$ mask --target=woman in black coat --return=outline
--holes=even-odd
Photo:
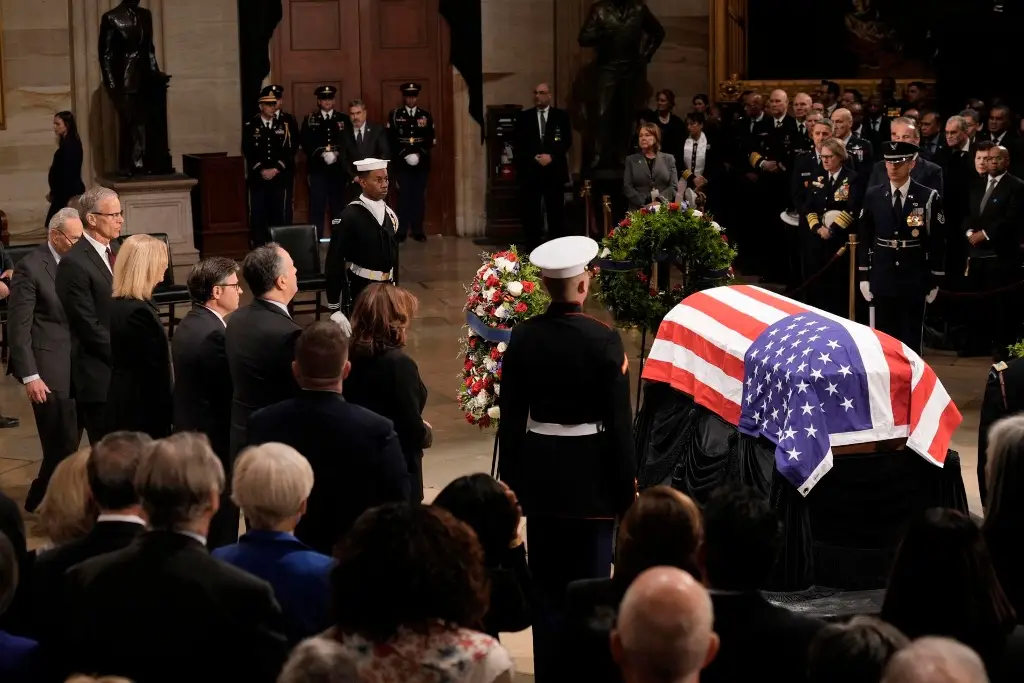
[[[157,307],[152,300],[153,289],[163,279],[168,263],[167,247],[161,240],[147,234],[136,234],[126,239],[116,256],[110,314],[110,333],[113,364],[107,399],[105,420],[108,433],[121,430],[143,432],[155,439],[170,436],[172,429],[173,400],[169,346]]]
[[[85,187],[81,179],[83,160],[83,147],[77,129],[77,125],[74,115],[69,111],[61,111],[54,116],[53,127],[58,143],[48,175],[49,192],[47,198],[50,203],[44,227],[48,227],[50,219],[61,209],[66,207],[72,198],[84,193]]]
[[[351,370],[343,385],[343,395],[346,400],[392,420],[409,470],[411,500],[418,503],[423,498],[422,451],[432,443],[432,427],[421,418],[427,397],[427,390],[420,378],[417,365],[404,351],[408,327],[418,307],[416,297],[408,290],[385,283],[376,283],[368,286],[357,297],[351,321],[352,335],[349,355]]]
[[[682,151],[682,146],[687,134],[686,126],[681,118],[673,113],[675,105],[675,96],[672,90],[664,89],[656,92],[656,117],[654,121],[661,131],[661,151],[676,158],[678,169],[679,163],[679,156]]]

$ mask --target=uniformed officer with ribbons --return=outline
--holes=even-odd
[[[285,224],[286,185],[294,164],[293,139],[294,131],[287,122],[276,117],[276,97],[271,91],[259,98],[260,113],[245,123],[243,135],[243,152],[246,160],[250,215],[250,242],[252,246],[259,246],[269,241],[268,227]]]
[[[357,200],[351,202],[332,223],[331,238],[325,265],[327,305],[332,311],[342,308],[350,314],[356,298],[365,287],[374,282],[390,282],[398,284],[398,246],[395,236],[400,221],[385,201],[389,186],[388,160],[369,158],[355,162],[361,194]]]
[[[276,104],[275,117],[287,124],[293,137],[300,136],[301,130],[299,123],[294,115],[284,110],[284,87],[275,83],[262,88],[261,97],[272,93],[277,100]],[[292,162],[283,179],[286,195],[284,224],[289,225],[293,224],[293,209],[295,156],[298,152],[300,147],[299,140],[295,139],[292,146]]]
[[[608,577],[611,570],[614,520],[625,512],[635,498],[635,463],[631,415],[628,361],[618,332],[581,311],[590,287],[589,263],[598,255],[598,244],[588,237],[566,236],[545,243],[530,254],[530,261],[541,269],[544,285],[553,299],[546,312],[514,327],[501,367],[499,442],[499,476],[517,494],[528,520],[526,533],[538,602],[533,621],[535,669],[538,683],[555,680],[553,669],[562,653],[556,648],[568,583],[576,580]]]
[[[882,145],[888,180],[887,184],[870,187],[865,196],[859,224],[858,266],[861,278],[860,288],[864,297],[875,309],[875,328],[900,340],[918,354],[922,354],[925,305],[934,301],[943,278],[946,246],[946,229],[941,197],[936,190],[924,186],[909,178],[920,148],[909,142],[887,141]]]
[[[346,179],[345,136],[349,123],[348,117],[334,109],[337,87],[325,85],[316,89],[318,109],[306,117],[302,132],[302,146],[307,158],[307,165],[309,189],[309,219],[317,228],[318,236],[323,236],[325,211],[329,206],[331,219],[337,218],[344,207],[344,190]]]
[[[416,241],[426,241],[424,230],[425,198],[430,169],[431,151],[436,141],[435,127],[431,114],[418,106],[418,98],[421,88],[419,84],[410,82],[400,86],[405,104],[391,111],[386,125],[390,136],[391,149],[398,151],[395,157],[395,176],[398,192],[398,214],[403,222],[397,237],[399,242],[404,241],[408,232]]]

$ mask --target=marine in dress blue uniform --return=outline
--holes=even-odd
[[[301,134],[302,148],[306,153],[309,189],[309,219],[317,228],[318,236],[322,237],[324,232],[324,216],[328,206],[332,220],[338,218],[345,206],[344,188],[346,183],[345,135],[349,125],[348,116],[333,109],[337,90],[334,86],[326,85],[318,87],[315,93],[319,108],[306,117]]]
[[[869,188],[865,196],[859,223],[858,267],[861,279],[860,286],[863,297],[875,307],[875,328],[900,340],[918,354],[922,353],[923,322],[926,304],[934,300],[944,274],[946,239],[945,220],[940,193],[911,180],[910,174],[918,155],[918,147],[908,142],[883,142],[883,154],[889,178],[889,183]],[[868,251],[873,252],[869,262]]]
[[[398,191],[398,213],[402,224],[399,228],[398,242],[404,241],[408,231],[416,241],[426,241],[424,230],[425,198],[430,169],[431,151],[436,142],[435,126],[431,114],[417,105],[421,86],[412,82],[401,85],[405,105],[390,111],[386,125],[393,150],[397,150],[394,160],[394,170]]]
[[[285,224],[286,185],[294,163],[293,139],[294,131],[287,122],[276,117],[276,97],[270,93],[262,96],[259,101],[261,112],[245,124],[243,135],[243,152],[246,160],[250,215],[250,243],[254,246],[262,245],[269,240],[268,227]]]
[[[621,339],[615,330],[581,312],[591,278],[586,266],[598,253],[598,244],[585,236],[567,236],[550,241],[531,252],[530,261],[539,268],[553,300],[546,312],[515,327],[501,366],[499,445],[499,477],[517,494],[527,518],[527,541],[538,600],[533,625],[536,678],[541,683],[552,680],[553,662],[558,662],[557,639],[563,618],[567,584],[576,580],[610,576],[615,518],[623,514],[635,498],[635,462],[632,432],[628,364]]]
[[[297,137],[300,136],[301,130],[299,123],[295,116],[283,109],[284,87],[277,84],[265,86],[261,92],[261,97],[272,93],[277,99],[275,117],[287,123],[293,137],[292,154],[292,162],[283,179],[286,195],[284,224],[289,225],[293,224],[294,205],[295,156],[298,152],[300,145]]]

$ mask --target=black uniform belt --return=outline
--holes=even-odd
[[[409,138],[400,138],[398,139],[400,143],[411,144],[420,143],[425,142],[425,138],[415,138],[411,137]]]
[[[923,244],[922,240],[918,239],[902,240],[896,240],[876,238],[876,246],[884,248],[894,249],[911,248],[921,247]]]

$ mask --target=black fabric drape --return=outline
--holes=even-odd
[[[439,9],[440,13],[450,26],[450,62],[461,74],[469,89],[469,114],[481,125],[481,140],[484,134],[483,79],[482,48],[482,23],[481,0],[440,0]]]
[[[264,79],[270,71],[269,45],[278,24],[283,17],[282,0],[237,0],[241,94],[242,120],[246,121],[258,112],[258,100]]]

